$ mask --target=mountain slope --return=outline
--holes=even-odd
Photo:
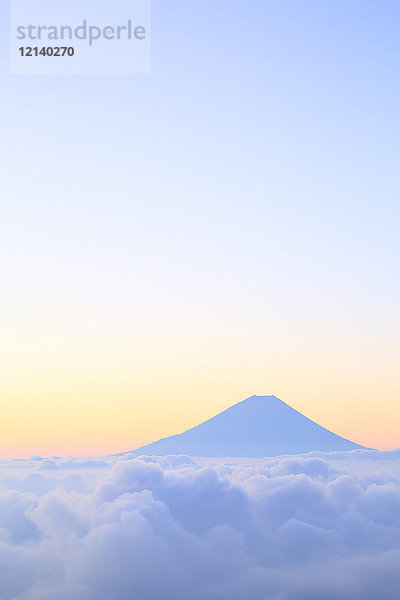
[[[254,396],[242,401],[203,423],[180,434],[165,438],[137,449],[134,454],[151,455],[182,454],[209,457],[260,457],[302,453],[315,450],[328,451],[352,450],[362,447],[331,432],[309,419],[274,396]]]

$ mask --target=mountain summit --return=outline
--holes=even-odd
[[[236,404],[201,424],[180,434],[165,438],[137,449],[134,454],[151,455],[184,454],[193,456],[214,457],[260,457],[304,453],[312,451],[341,451],[359,449],[363,447],[333,433],[319,425],[292,408],[275,396],[253,396]]]

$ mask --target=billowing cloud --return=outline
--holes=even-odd
[[[162,457],[86,459],[42,459],[35,457],[29,461],[10,461],[0,463],[0,600],[175,600],[329,600],[368,599],[397,600],[400,596],[400,461],[397,453],[355,452],[305,455],[267,459],[203,459],[187,457]]]

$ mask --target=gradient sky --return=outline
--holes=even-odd
[[[205,0],[194,2],[153,0],[152,74],[127,76],[22,76],[8,74],[8,17],[4,4],[1,10],[1,152],[0,456],[99,454],[127,450],[194,425],[252,394],[274,394],[326,427],[361,444],[382,448],[400,447],[399,177],[400,143],[400,8],[398,2],[289,0],[284,2]]]

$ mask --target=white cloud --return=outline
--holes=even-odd
[[[312,453],[307,455],[266,459],[194,459],[189,457],[78,459],[42,459],[2,462],[0,466],[0,600],[7,600],[227,600],[298,600],[399,599],[400,593],[400,461],[397,453],[355,452],[330,454]]]

